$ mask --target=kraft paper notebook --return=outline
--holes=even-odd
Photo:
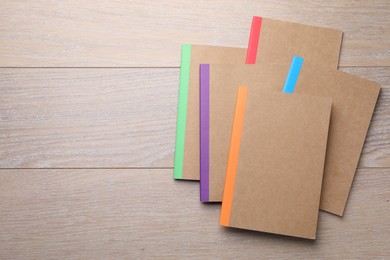
[[[174,179],[199,180],[199,88],[199,64],[204,63],[229,64],[245,64],[246,49],[242,48],[221,47],[213,46],[192,45],[186,44],[182,46],[180,79],[177,122],[175,155],[174,162]]]
[[[307,66],[305,58],[299,74],[294,92],[309,95],[331,97],[333,101],[327,153],[324,176],[324,181],[321,202],[321,209],[337,215],[343,215],[346,204],[361,152],[379,93],[380,87],[377,83],[354,76],[343,72],[330,70],[318,70],[314,67]],[[202,89],[207,88],[209,92],[209,131],[208,136],[202,128],[200,132],[209,137],[208,148],[201,142],[201,151],[208,150],[209,156],[200,155],[204,160],[208,160],[209,166],[202,170],[201,186],[202,184],[203,201],[221,201],[226,170],[226,166],[234,107],[237,86],[243,85],[248,87],[252,91],[260,89],[277,90],[281,91],[283,87],[283,81],[289,70],[287,65],[268,66],[261,63],[254,65],[205,65],[200,72],[209,74],[209,80],[202,84]],[[204,114],[208,111],[200,111]]]
[[[282,21],[254,16],[252,22],[247,53],[246,63],[253,64],[259,61],[267,63],[286,63],[290,62],[293,56],[304,57],[306,65],[311,64],[318,66],[319,65],[328,68],[337,69],[338,65],[342,38],[342,32],[338,30]]]
[[[332,98],[308,96],[297,94],[290,94],[279,92],[262,91],[240,86],[237,96],[232,132],[220,220],[220,225],[311,239],[315,239],[316,233],[324,165],[331,108]]]
[[[258,65],[230,65],[200,64],[200,165],[201,169],[200,176],[200,200],[203,202],[221,202],[222,196],[228,151],[236,97],[237,86],[241,85],[276,91],[283,87],[290,66],[290,62],[286,64],[266,64],[262,63]]]
[[[244,49],[203,46],[183,45],[182,56],[178,110],[178,114],[174,169],[174,179],[183,179],[199,180],[200,175],[199,162],[199,93],[199,63],[236,64],[254,64],[257,59],[269,63],[289,64],[294,55],[305,55],[305,63],[328,68],[337,68],[342,38],[342,33],[337,30],[268,19],[260,18],[261,23],[259,25],[259,17],[255,17],[252,24],[249,42],[249,49],[243,55]]]

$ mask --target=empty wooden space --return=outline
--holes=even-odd
[[[143,66],[178,66],[180,59],[180,44],[185,43],[219,45],[238,47],[246,47],[248,38],[252,15],[260,15],[265,17],[304,23],[338,29],[345,32],[340,66],[388,66],[390,62],[390,54],[388,50],[390,42],[389,5],[388,0],[355,1],[345,0],[297,0],[278,2],[273,0],[251,1],[199,1],[195,3],[190,1],[164,0],[154,2],[114,0],[109,2],[88,0],[56,1],[43,0],[25,1],[3,0],[1,4],[0,21],[0,43],[1,66],[44,67],[60,66],[64,67],[101,66],[105,67],[126,66],[138,67]]]
[[[0,257],[7,259],[100,258],[252,258],[390,258],[390,2],[386,0],[360,1],[339,0],[245,1],[202,1],[198,2],[172,1],[67,1],[19,1],[3,0],[0,5]],[[339,70],[379,82],[382,88],[362,154],[345,215],[341,218],[322,212],[319,221],[318,240],[314,242],[240,230],[222,228],[218,224],[220,204],[206,205],[199,203],[199,187],[197,182],[172,181],[180,55],[180,44],[185,43],[246,47],[252,15],[341,29],[344,34]]]
[[[254,259],[275,257],[296,258],[322,258],[339,259],[345,256],[354,259],[364,256],[384,256],[388,254],[388,229],[385,222],[390,212],[388,205],[390,180],[382,177],[387,174],[385,169],[362,169],[358,171],[345,217],[341,218],[325,213],[320,214],[318,238],[315,242],[261,233],[223,228],[218,225],[220,204],[206,205],[199,203],[199,188],[197,182],[174,182],[171,178],[172,171],[168,169],[129,170],[125,169],[109,170],[90,170],[72,169],[42,170],[0,170],[1,222],[1,255],[9,259],[21,258],[54,259],[62,257],[69,258],[135,259],[150,258],[211,258]]]

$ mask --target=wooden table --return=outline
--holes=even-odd
[[[350,1],[346,0],[234,1],[97,1],[1,0],[0,8],[0,259],[45,259],[68,258],[72,259],[163,258],[230,258],[234,259],[285,258],[349,258],[390,258],[390,0]],[[345,32],[340,61],[340,70],[379,82],[382,89],[361,158],[344,218],[321,212],[320,216],[317,241],[313,242],[268,234],[223,228],[218,225],[220,204],[204,205],[200,203],[198,182],[172,181],[172,174],[181,43],[187,43],[246,47],[252,15],[336,28]]]

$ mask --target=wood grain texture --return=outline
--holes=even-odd
[[[0,68],[0,81],[0,168],[14,168],[0,170],[0,259],[92,259],[209,258],[240,259],[276,258],[385,259],[390,257],[390,191],[390,66],[390,45],[390,4],[389,0],[355,1],[344,0],[238,1],[167,1],[106,1],[2,0],[0,7]],[[204,205],[199,202],[199,183],[172,181],[172,169],[16,169],[21,168],[70,168],[173,167],[180,47],[184,43],[246,47],[252,15],[335,28],[345,32],[340,61],[341,70],[379,82],[382,89],[363,151],[345,215],[341,218],[322,212],[319,221],[318,240],[313,242],[247,231],[223,228],[218,225],[220,204]],[[38,67],[80,67],[60,69]],[[10,67],[35,67],[30,70]],[[144,68],[140,67],[176,67],[172,68]],[[111,69],[107,67],[137,67]]]
[[[174,148],[178,83],[179,73],[178,69],[121,69],[115,70],[93,69],[0,69],[1,120],[0,131],[0,168],[25,167],[77,167],[172,167]]]
[[[277,2],[273,0],[219,1],[199,1],[195,4],[190,1],[167,0],[161,1],[126,1],[122,0],[102,1],[83,0],[79,1],[55,1],[49,0],[27,1],[2,0],[0,12],[0,66],[5,67],[13,66],[40,67],[62,66],[66,67],[101,66],[105,67],[118,66],[179,66],[180,44],[186,43],[242,47],[247,46],[252,15],[255,15],[339,29],[345,32],[340,62],[341,66],[390,66],[390,2],[386,0],[357,1],[343,0],[296,0]]]
[[[199,202],[199,186],[198,182],[172,181],[172,170],[0,170],[0,255],[5,259],[52,259],[62,257],[69,259],[108,259],[129,258],[134,259],[167,258],[196,258],[200,259],[211,258],[229,259],[292,258],[366,259],[383,258],[390,256],[390,220],[389,193],[390,177],[389,171],[377,169],[363,169],[358,171],[346,214],[343,218],[321,212],[320,217],[317,241],[313,242],[304,240],[241,230],[222,228],[218,223],[220,204],[205,205]]]
[[[1,117],[0,132],[0,168],[29,168],[136,167],[172,167],[175,137],[177,97],[179,69],[4,69],[0,69],[0,113]],[[362,154],[359,167],[390,167],[390,67],[381,68],[346,68],[342,70],[379,82],[383,87]]]

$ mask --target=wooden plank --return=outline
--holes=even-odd
[[[5,67],[13,66],[38,67],[94,67],[99,66],[108,67],[115,66],[178,66],[180,57],[180,44],[187,43],[242,47],[247,46],[252,14],[272,18],[334,28],[345,31],[340,66],[390,66],[390,2],[386,0],[359,1],[340,0],[336,1],[320,0],[293,0],[281,3],[270,0],[237,2],[229,1],[201,1],[197,3],[173,0],[156,1],[152,4],[147,1],[127,1],[121,0],[97,2],[92,0],[74,1],[52,1],[48,0],[26,1],[2,0],[0,12],[0,66]]]
[[[0,113],[1,117],[0,132],[0,168],[39,168],[128,167],[172,167],[175,137],[177,96],[179,69],[4,69],[0,69]],[[390,167],[390,68],[345,68],[348,72],[380,82],[383,88],[362,155],[359,167]]]
[[[390,255],[390,224],[389,190],[390,180],[389,169],[363,169],[358,171],[345,216],[341,218],[321,211],[317,241],[313,242],[274,235],[224,228],[218,225],[220,204],[207,205],[199,203],[199,188],[197,182],[183,182],[171,180],[172,170],[116,170],[0,170],[0,255],[6,259],[30,258],[35,259],[52,259],[61,256],[68,259],[147,258],[229,258],[234,259],[243,258],[252,259],[277,257],[306,259],[311,258],[350,259],[363,258],[367,259],[384,258]]]
[[[0,168],[29,167],[49,168],[54,167],[160,167],[172,166],[174,149],[178,82],[178,69],[120,69],[116,70],[90,69],[0,69],[0,88],[1,97],[0,110],[1,117],[0,132]]]

